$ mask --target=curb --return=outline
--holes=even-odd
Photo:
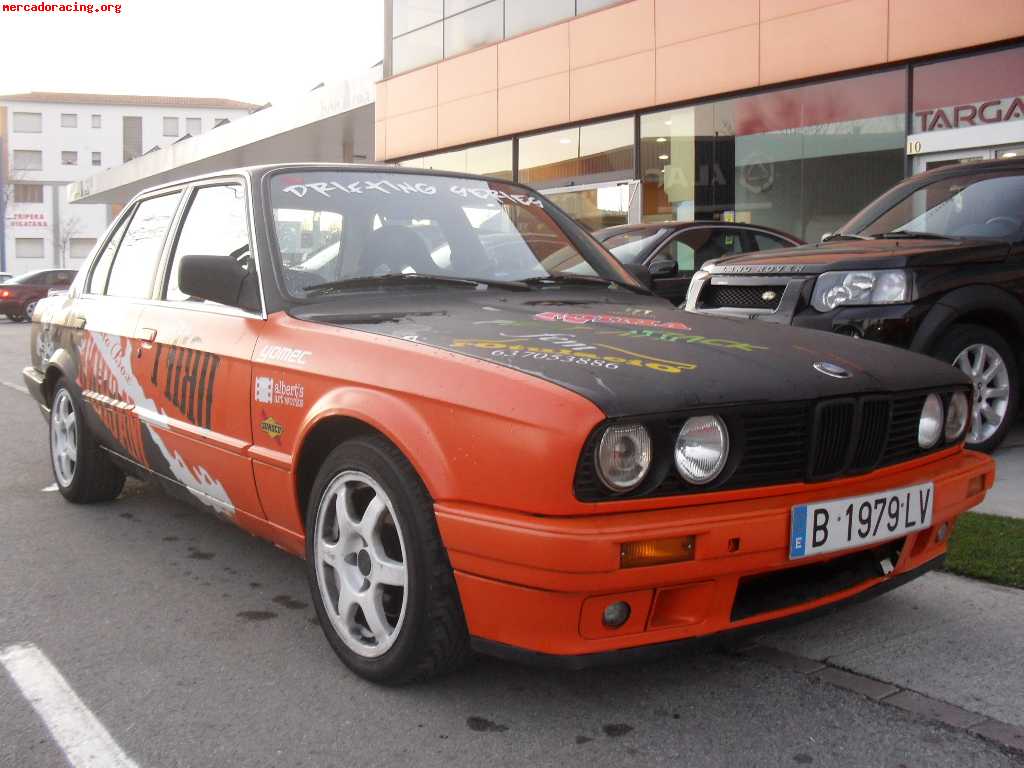
[[[835,686],[955,729],[967,731],[1016,755],[1024,755],[1024,728],[997,720],[889,683],[834,666],[824,662],[795,655],[768,646],[754,645],[738,650],[738,656],[761,662]]]

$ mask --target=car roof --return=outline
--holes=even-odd
[[[907,179],[909,181],[929,180],[946,176],[954,176],[969,173],[1008,170],[1015,170],[1024,172],[1024,157],[1015,157],[984,160],[977,160],[947,165],[923,172]]]
[[[277,171],[319,171],[332,170],[377,173],[381,172],[414,175],[425,175],[485,181],[500,181],[504,183],[514,183],[504,179],[474,174],[428,169],[417,169],[391,164],[306,162],[277,163],[234,167],[167,182],[148,187],[133,196],[132,201],[139,197],[146,196],[154,192],[212,179],[241,175],[253,178]]]

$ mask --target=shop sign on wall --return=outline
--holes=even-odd
[[[13,228],[37,228],[44,229],[48,227],[46,215],[42,213],[13,213],[8,216],[8,224]]]
[[[918,132],[923,132],[1003,122],[1024,119],[1024,97],[1017,96],[971,104],[965,104],[915,112],[913,126]]]

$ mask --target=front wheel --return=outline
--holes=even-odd
[[[347,441],[328,454],[317,476],[307,510],[307,571],[314,604],[324,633],[341,660],[361,677],[380,683],[399,684],[428,678],[457,668],[469,655],[468,635],[453,575],[435,522],[432,501],[408,460],[390,443],[377,435]]]
[[[118,496],[125,482],[125,475],[112,462],[107,454],[99,448],[89,430],[77,401],[65,383],[59,382],[56,387],[51,405],[49,439],[52,469],[58,489],[65,498],[76,503],[87,503],[112,500]]]
[[[969,324],[956,325],[941,339],[935,351],[935,356],[951,363],[970,377],[973,387],[971,395],[972,409],[971,429],[966,441],[969,448],[990,453],[1001,443],[1012,426],[1016,416],[1019,396],[1019,377],[1016,358],[1010,346],[1001,335],[984,326]]]

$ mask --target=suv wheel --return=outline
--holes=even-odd
[[[939,343],[934,355],[953,364],[971,378],[973,384],[971,429],[967,438],[968,448],[988,452],[994,450],[1003,440],[1015,420],[1019,393],[1019,377],[1016,359],[1009,345],[1001,335],[984,326],[966,324],[953,327]]]
[[[469,655],[468,634],[451,567],[436,526],[432,501],[411,465],[393,445],[379,436],[366,436],[342,443],[327,456],[315,481],[307,512],[307,573],[319,621],[333,649],[347,666],[364,678],[380,683],[399,684],[431,677],[458,667]]]
[[[118,496],[125,482],[125,476],[112,462],[106,453],[99,448],[89,430],[77,400],[63,381],[56,385],[50,413],[50,445],[52,469],[59,491],[68,500],[77,503],[86,503],[112,500]]]

